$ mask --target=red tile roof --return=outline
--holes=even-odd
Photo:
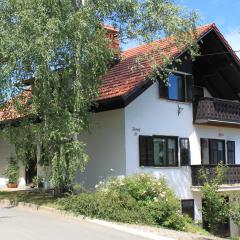
[[[22,93],[17,97],[11,100],[1,109],[0,110],[0,122],[5,121],[16,119],[19,119],[25,116],[26,116],[27,110],[28,110],[30,105],[29,102],[29,101],[32,97],[31,89],[30,88],[28,89]],[[14,108],[14,104],[13,101],[16,101],[14,100],[20,101],[24,104],[25,104],[26,107],[23,112],[22,111],[20,115],[19,112]]]
[[[122,60],[110,70],[104,78],[103,83],[100,90],[100,94],[98,100],[107,100],[118,97],[127,95],[137,87],[141,84],[144,83],[145,77],[151,73],[151,68],[146,60],[140,63],[144,65],[144,68],[138,69],[130,69],[135,64],[138,56],[145,54],[151,53],[155,54],[156,59],[159,66],[161,66],[162,62],[160,57],[156,55],[156,46],[161,49],[163,54],[166,54],[171,57],[176,57],[180,55],[185,49],[179,49],[169,38],[165,38],[165,39],[153,42],[155,44],[147,44],[136,47],[125,51],[121,53]],[[210,24],[197,28],[197,38],[199,39],[207,33],[212,30],[214,30],[222,40],[225,45],[232,54],[236,61],[240,64],[240,60],[234,52],[223,36],[214,24]],[[10,101],[7,106],[4,110],[0,110],[0,121],[15,119],[21,117],[13,108]],[[27,98],[31,97],[31,92],[23,93]],[[105,28],[109,28],[111,30],[116,30],[110,26],[105,26]]]
[[[136,62],[137,57],[141,55],[148,54],[155,51],[153,50],[157,47],[161,49],[163,54],[167,55],[171,57],[175,57],[179,55],[183,50],[178,48],[169,38],[165,38],[165,39],[153,42],[155,44],[147,44],[136,47],[125,51],[121,53],[122,60],[109,71],[104,79],[103,84],[101,87],[100,92],[99,100],[111,99],[112,98],[124,95],[126,95],[130,92],[137,86],[143,82],[145,78],[145,76],[150,74],[151,68],[147,62],[147,60],[143,61],[144,69],[138,69],[132,70],[131,68]],[[214,23],[197,28],[197,37],[200,38],[210,30],[216,29],[220,35],[220,33]],[[162,63],[160,57],[156,57],[159,67]],[[222,35],[220,36],[224,39]]]

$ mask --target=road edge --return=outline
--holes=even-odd
[[[35,204],[22,202],[14,203],[9,200],[5,199],[6,200],[0,200],[0,206],[9,206],[26,209],[34,211],[39,211],[47,213],[53,214],[70,219],[81,221],[84,220],[88,222],[97,224],[106,227],[138,236],[153,240],[174,240],[174,238],[165,237],[151,232],[137,229],[126,226],[124,226],[120,224],[115,223],[106,221],[105,220],[93,219],[86,217],[81,216],[77,216],[71,213],[54,208],[45,206],[40,206]]]

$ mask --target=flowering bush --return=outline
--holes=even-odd
[[[157,225],[180,230],[185,230],[186,219],[180,214],[180,205],[179,201],[174,194],[172,190],[169,189],[164,179],[159,179],[147,174],[137,174],[132,176],[126,177],[113,178],[105,182],[100,182],[96,187],[96,192],[90,193],[84,193],[77,195],[73,195],[59,200],[59,205],[61,209],[68,210],[81,215],[98,218],[131,223],[136,223],[152,225]]]

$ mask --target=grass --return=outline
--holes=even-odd
[[[5,199],[10,201],[12,204],[16,205],[20,202],[36,204],[36,205],[41,206],[56,207],[56,204],[57,198],[54,197],[51,193],[44,191],[18,191],[10,192],[0,191],[0,201]]]
[[[194,223],[188,223],[186,226],[186,232],[194,233],[199,234],[206,236],[210,236],[210,233],[202,228],[202,227]]]

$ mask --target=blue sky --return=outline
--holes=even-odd
[[[200,16],[200,25],[202,25],[210,23],[215,22],[218,27],[223,34],[232,46],[234,50],[240,50],[240,0],[176,0],[176,4],[177,3],[190,9],[197,10]],[[122,46],[126,49],[137,44],[135,43],[130,43],[125,46]]]

